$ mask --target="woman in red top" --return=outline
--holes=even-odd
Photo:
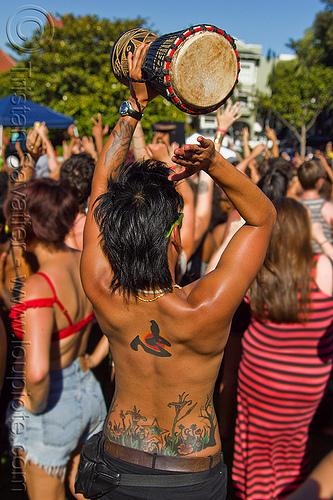
[[[7,420],[13,453],[21,463],[30,499],[44,498],[50,500],[60,500],[65,498],[64,480],[67,473],[71,487],[74,480],[79,454],[83,444],[89,437],[102,428],[106,410],[102,392],[94,376],[83,363],[93,315],[92,307],[82,288],[79,271],[81,253],[66,246],[64,240],[75,219],[78,209],[76,199],[59,183],[50,179],[37,179],[12,192],[7,205],[11,225],[19,236],[25,238],[18,243],[36,254],[39,264],[39,271],[28,278],[21,297],[22,302],[13,306],[10,314],[15,335],[22,340],[20,347],[19,372],[22,376],[20,394],[17,390],[8,410]]]

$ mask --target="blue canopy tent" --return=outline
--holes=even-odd
[[[73,119],[61,113],[55,111],[47,107],[26,99],[23,94],[13,94],[0,99],[0,152],[2,148],[2,133],[3,127],[9,127],[13,128],[17,127],[24,128],[33,126],[34,122],[38,121],[40,122],[45,121],[47,128],[66,128],[75,122]]]
[[[69,128],[67,127],[75,122],[72,118],[29,100],[28,100],[23,96],[14,94],[0,99],[0,124],[4,127],[31,127],[37,121],[45,121],[47,127],[50,128]]]

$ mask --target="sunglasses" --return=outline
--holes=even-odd
[[[167,238],[169,238],[174,227],[177,225],[179,226],[179,228],[180,230],[182,226],[182,222],[184,215],[184,213],[180,213],[179,217],[172,225],[168,233],[167,234]]]

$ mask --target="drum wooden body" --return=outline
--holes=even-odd
[[[116,40],[111,53],[111,67],[117,79],[128,86],[128,74],[127,55],[129,51],[134,52],[135,48],[143,41],[152,41],[142,67],[145,77],[149,82],[159,93],[184,112],[191,114],[201,114],[213,111],[222,105],[232,94],[237,83],[240,69],[239,59],[234,40],[224,31],[214,26],[208,25],[197,25],[183,31],[167,34],[160,37],[149,31],[139,28],[125,32]]]

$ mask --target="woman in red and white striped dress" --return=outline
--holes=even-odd
[[[313,256],[311,244],[311,226],[306,208],[293,199],[283,198],[275,202],[278,216],[264,264],[249,291],[249,300],[252,313],[252,320],[243,337],[243,353],[238,376],[238,413],[236,425],[234,458],[232,474],[236,497],[245,500],[269,500],[282,499],[295,490],[306,477],[309,471],[308,433],[310,424],[325,391],[332,367],[333,345],[333,281],[332,262],[324,255]]]

